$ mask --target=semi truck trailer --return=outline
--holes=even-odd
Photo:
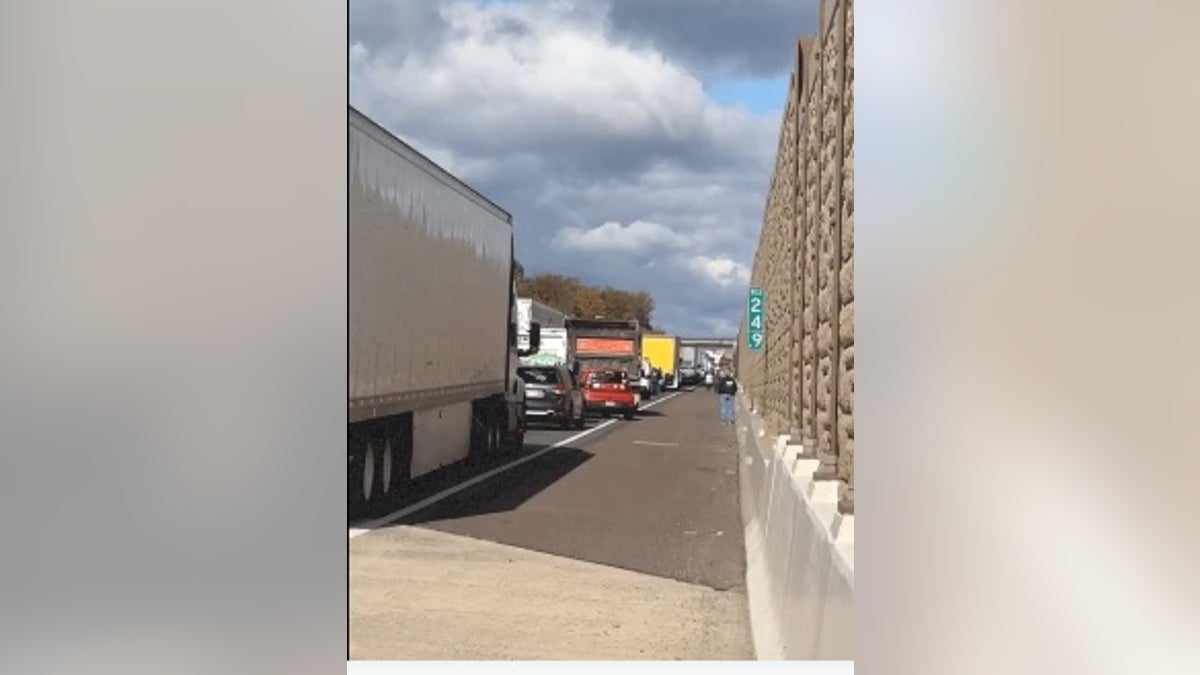
[[[351,515],[372,515],[404,493],[411,480],[474,455],[515,451],[523,446],[525,430],[524,387],[516,372],[519,357],[512,215],[355,109],[349,107],[349,297],[348,496]],[[535,353],[540,345],[540,325],[532,324],[526,353]]]

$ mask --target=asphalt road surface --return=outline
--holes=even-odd
[[[421,482],[392,515],[350,526],[350,657],[354,659],[753,659],[744,594],[744,547],[738,507],[737,455],[732,428],[719,423],[716,394],[702,390],[657,396],[635,421],[590,419],[586,431],[530,430],[522,454],[455,468]]]

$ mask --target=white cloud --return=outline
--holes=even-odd
[[[663,248],[682,249],[692,246],[692,240],[688,237],[660,224],[637,220],[624,227],[619,223],[610,221],[591,229],[586,229],[570,227],[561,229],[554,237],[553,242],[558,247],[569,250],[588,252],[611,252],[659,254]]]
[[[363,65],[368,57],[368,50],[362,43],[354,42],[350,48],[349,55],[350,67],[355,68]]]
[[[748,280],[746,264],[753,254],[777,142],[780,113],[756,114],[737,106],[722,105],[707,96],[699,74],[666,45],[647,38],[632,41],[615,26],[609,4],[556,0],[496,3],[460,2],[358,2],[351,3],[350,96],[354,105],[513,214],[518,256],[530,274],[552,272],[579,277],[589,283],[652,292],[656,302],[655,320],[680,333],[710,332],[737,324],[743,299],[735,286]]]
[[[748,283],[750,276],[748,267],[727,257],[694,256],[687,260],[687,266],[693,273],[710,282],[722,287],[726,287],[739,283]]]
[[[713,336],[728,337],[732,337],[737,334],[740,322],[723,317],[717,317],[715,318],[706,318],[702,319],[702,323],[708,330],[708,334]]]
[[[600,12],[583,13],[567,2],[479,5],[468,2],[452,2],[439,7],[442,19],[450,26],[448,38],[435,49],[403,52],[378,47],[374,52],[357,40],[351,47],[352,98],[371,115],[382,113],[399,124],[427,119],[470,140],[508,148],[543,144],[557,138],[599,134],[630,139],[654,139],[654,143],[696,141],[727,146],[727,151],[756,153],[760,148],[746,148],[744,140],[776,131],[762,119],[733,106],[720,106],[706,96],[700,79],[650,46],[631,46],[615,42],[608,33],[606,17]]]

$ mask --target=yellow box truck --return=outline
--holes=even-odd
[[[661,370],[663,374],[665,389],[677,389],[679,385],[677,374],[678,370],[678,338],[674,336],[645,334],[642,338],[642,356],[649,361],[652,367]]]

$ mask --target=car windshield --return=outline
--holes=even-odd
[[[553,368],[518,368],[518,375],[528,384],[555,384],[559,381],[557,369]]]
[[[620,384],[625,382],[625,373],[617,371],[603,371],[591,374],[591,382],[598,384]]]

